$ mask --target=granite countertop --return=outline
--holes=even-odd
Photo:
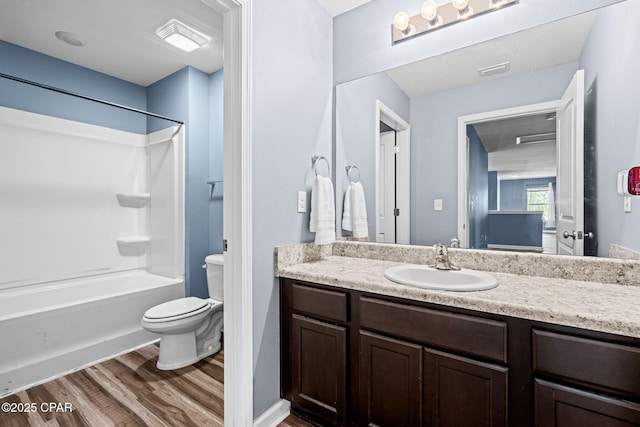
[[[468,292],[457,292],[422,289],[395,283],[384,277],[384,272],[388,267],[413,261],[404,257],[402,261],[346,256],[343,249],[324,249],[310,255],[299,256],[300,245],[276,249],[276,276],[367,292],[509,316],[552,323],[608,333],[640,338],[640,287],[628,284],[596,282],[563,278],[516,274],[506,272],[486,271],[497,279],[498,286],[491,290]],[[292,247],[297,252],[295,257],[290,257]],[[614,268],[622,268],[625,264],[614,264]],[[621,276],[618,271],[612,277]],[[284,262],[278,262],[284,258],[288,259]],[[524,261],[531,261],[525,256]],[[540,264],[540,259],[534,259]],[[541,274],[546,272],[541,268]]]

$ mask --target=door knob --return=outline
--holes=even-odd
[[[575,240],[576,238],[580,240],[583,239],[583,236],[588,239],[592,239],[596,237],[595,236],[593,232],[583,233],[582,231],[578,231],[572,230],[571,234],[567,231],[562,232],[562,236],[566,239],[570,237]]]

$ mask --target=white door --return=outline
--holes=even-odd
[[[377,187],[378,194],[377,201],[377,213],[378,211],[376,241],[386,243],[396,243],[396,224],[395,220],[396,196],[396,142],[395,131],[380,133],[379,160],[379,181]]]
[[[584,170],[583,162],[584,148],[584,71],[578,69],[561,100],[561,104],[557,112],[557,179],[556,190],[557,250],[558,254],[583,256],[584,252]]]

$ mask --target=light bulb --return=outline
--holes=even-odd
[[[469,0],[452,0],[451,5],[459,11],[463,11],[468,6],[469,2]]]
[[[406,32],[409,27],[409,19],[410,21],[409,15],[405,12],[398,12],[395,16],[393,21],[396,28],[402,32]]]
[[[437,19],[438,15],[437,12],[438,8],[436,4],[433,0],[427,0],[422,6],[421,11],[421,15],[426,19],[429,21],[433,21]]]

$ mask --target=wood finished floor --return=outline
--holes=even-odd
[[[0,427],[65,426],[84,426],[91,427],[114,426],[154,426],[181,427],[185,426],[210,427],[223,426],[223,384],[224,350],[191,366],[172,371],[159,371],[155,365],[158,354],[158,346],[152,345],[1,399],[0,404],[10,403],[16,410],[21,403],[36,408],[36,412],[7,412],[4,405],[0,417]],[[279,427],[309,427],[313,425],[290,415]],[[60,411],[46,409],[49,402],[61,404]],[[64,403],[70,404],[73,411],[65,411]]]

